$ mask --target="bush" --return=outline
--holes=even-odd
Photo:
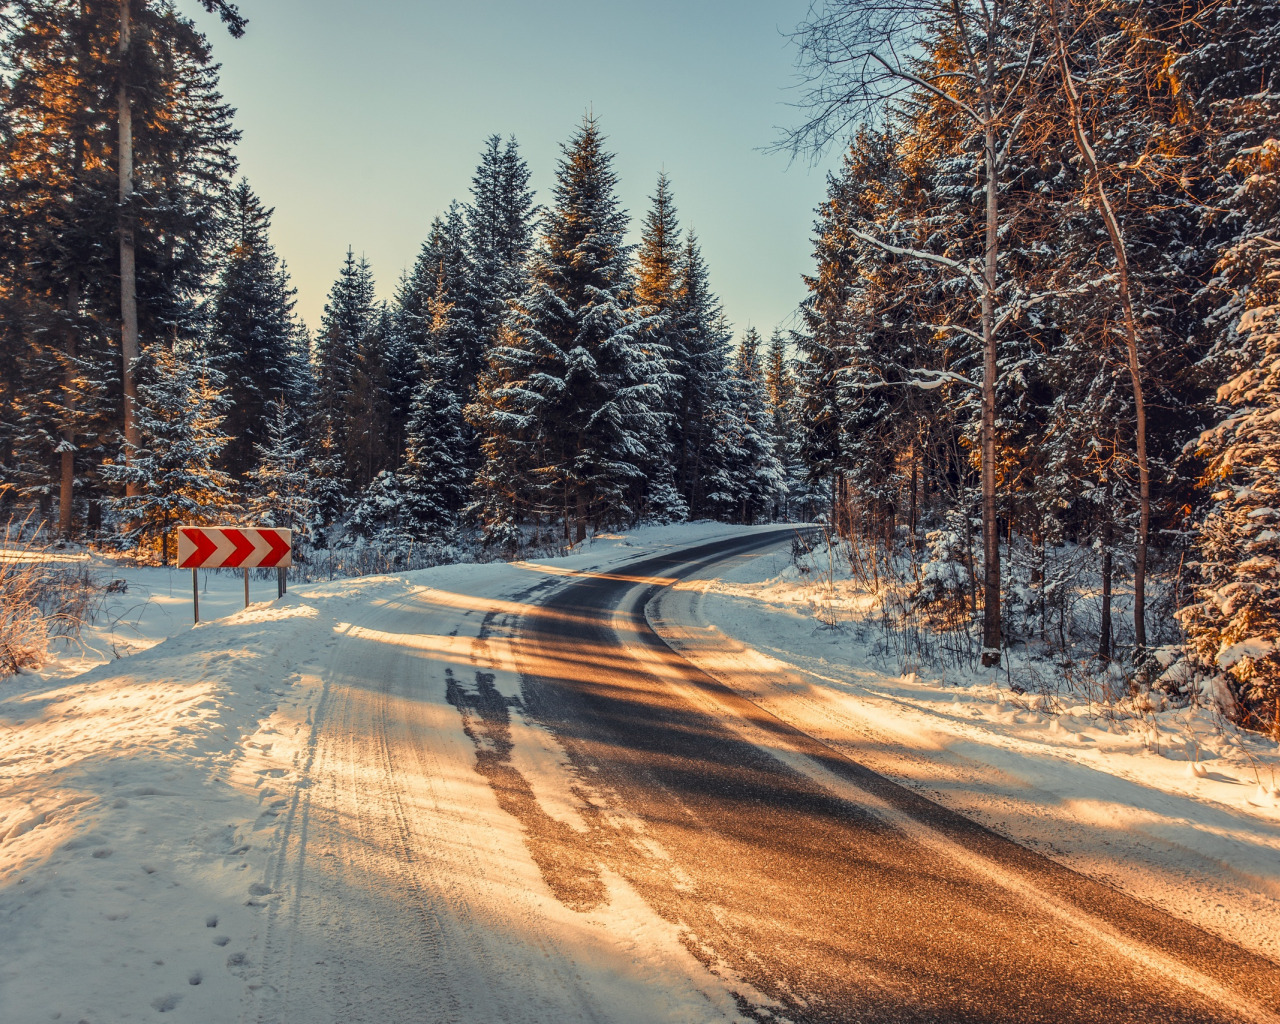
[[[35,538],[26,539],[25,523],[16,525],[11,522],[5,532],[6,543],[0,549],[0,678],[24,669],[38,667],[46,660],[50,641],[57,636],[76,636],[103,594],[103,586],[86,567],[69,565],[54,560],[51,552],[39,546]]]

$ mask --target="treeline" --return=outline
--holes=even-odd
[[[905,5],[829,0],[798,31],[811,118],[789,140],[799,150],[856,132],[817,221],[816,259],[800,342],[805,463],[836,489],[838,527],[866,547],[920,552],[915,596],[920,607],[961,606],[980,618],[982,660],[993,665],[1015,644],[1118,660],[1135,686],[1160,679],[1183,624],[1200,681],[1251,723],[1280,729],[1280,553],[1277,510],[1280,244],[1280,105],[1274,77],[1280,56],[1280,7],[1256,0],[1188,4],[1090,0]],[[1097,609],[1084,636],[1073,607],[1083,588]],[[1163,685],[1186,689],[1186,669],[1163,675]]]
[[[536,536],[582,538],[589,528],[700,516],[746,523],[789,514],[805,494],[797,478],[791,367],[780,334],[767,345],[751,330],[735,346],[695,237],[679,228],[669,183],[661,176],[638,248],[625,242],[628,225],[598,125],[589,117],[564,147],[551,201],[539,208],[515,140],[487,139],[468,199],[442,212],[390,303],[377,300],[370,265],[349,251],[313,337],[298,320],[288,270],[270,243],[271,212],[237,174],[233,112],[220,95],[208,41],[170,3],[22,0],[0,4],[0,234],[0,501],[33,505],[66,538],[113,537],[170,555],[175,525],[243,517],[292,527],[313,547],[364,538],[392,552],[472,537],[507,550]],[[200,1],[239,34],[244,22],[228,3]]]

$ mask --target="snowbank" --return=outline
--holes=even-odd
[[[364,641],[399,657],[405,650],[405,635],[381,636],[388,608],[409,616],[419,653],[437,668],[465,663],[491,626],[486,612],[501,611],[540,580],[552,586],[569,570],[606,568],[648,553],[742,532],[713,523],[603,536],[553,566],[532,563],[444,566],[394,577],[370,577],[297,587],[276,602],[274,579],[253,580],[252,606],[243,610],[243,583],[238,573],[201,573],[201,626],[191,627],[190,573],[93,561],[104,576],[125,581],[77,644],[68,645],[40,671],[0,680],[0,919],[5,955],[0,966],[0,1021],[126,1021],[166,1014],[199,1024],[272,1014],[273,980],[262,967],[287,887],[277,878],[283,850],[296,839],[325,701],[332,698],[335,652]],[[505,966],[487,975],[463,956],[450,969],[477,1006],[525,1006],[513,1019],[707,1020],[736,1018],[733,999],[683,947],[674,928],[654,915],[620,879],[608,879],[609,904],[587,916],[576,915],[548,895],[512,821],[474,770],[475,750],[445,698],[444,675],[423,690],[426,711],[446,725],[434,771],[414,782],[420,797],[434,792],[439,803],[422,811],[428,849],[461,851],[433,868],[454,910],[491,922],[518,916],[538,941],[515,941],[496,928],[472,929],[474,941],[506,943],[490,959]],[[569,789],[553,737],[516,720],[519,766],[552,813],[572,820],[573,809],[552,797]],[[351,944],[374,917],[353,891]],[[518,693],[518,677],[499,672],[497,685]],[[448,979],[418,977],[412,983],[448,988]]]

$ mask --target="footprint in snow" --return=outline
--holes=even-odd
[[[176,1008],[180,1001],[180,996],[173,994],[169,994],[154,999],[151,1003],[152,1008],[161,1013],[169,1012]]]

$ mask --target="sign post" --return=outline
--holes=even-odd
[[[278,595],[284,596],[284,570],[291,565],[291,530],[263,527],[203,527],[179,526],[178,531],[178,568],[191,568],[193,576],[193,598],[195,621],[199,623],[198,568],[243,568],[244,574],[245,606],[249,605],[249,568],[273,567],[278,569]]]

